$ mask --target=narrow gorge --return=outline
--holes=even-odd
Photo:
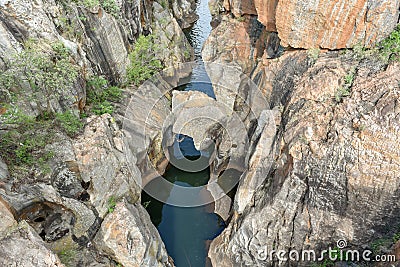
[[[132,1],[95,0],[0,0],[0,266],[99,266],[110,267],[167,266],[171,267],[302,266],[326,267],[331,266],[400,266],[400,0],[314,0],[306,2],[290,0],[153,0]]]

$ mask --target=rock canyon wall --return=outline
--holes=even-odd
[[[380,60],[379,55],[371,54],[366,50],[319,51],[310,48],[337,49],[356,46],[374,47],[395,28],[399,19],[399,1],[393,1],[270,1],[257,1],[228,1],[212,2],[210,6],[213,11],[215,26],[203,50],[203,57],[212,62],[222,62],[240,67],[257,85],[266,98],[275,117],[276,133],[268,132],[271,128],[254,132],[255,147],[248,158],[248,169],[242,175],[233,206],[233,216],[226,230],[212,242],[209,255],[214,266],[288,266],[289,261],[269,260],[264,257],[266,252],[282,250],[288,253],[293,250],[300,251],[311,249],[319,250],[336,245],[337,240],[342,239],[347,241],[348,248],[369,248],[377,240],[391,237],[398,231],[399,223],[400,150],[399,127],[399,62]],[[291,266],[311,266],[311,262],[290,262]],[[263,136],[275,135],[272,143],[264,141]],[[264,180],[261,186],[257,187],[251,181]],[[218,79],[216,74],[209,70],[211,80]],[[258,20],[263,26],[257,26],[251,20]],[[312,50],[303,51],[292,48],[303,48]],[[217,100],[224,97],[216,92]],[[261,34],[254,35],[255,30]]]

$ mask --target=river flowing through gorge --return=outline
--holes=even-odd
[[[182,207],[166,204],[153,198],[144,190],[142,194],[142,203],[149,213],[152,221],[157,228],[169,254],[177,267],[197,267],[212,266],[206,257],[210,241],[220,234],[225,227],[225,222],[220,216],[214,213],[214,203],[201,206],[189,207]],[[162,177],[172,184],[167,201],[176,198],[192,198],[178,200],[178,202],[189,203],[194,199],[204,197],[204,187],[210,179],[210,173],[209,166],[196,171],[183,170],[179,168],[180,162],[189,160],[189,170],[191,161],[193,165],[198,160],[208,161],[213,151],[199,151],[195,148],[192,137],[182,135],[176,135],[174,142],[170,149],[170,164]],[[211,31],[211,17],[207,0],[199,0],[196,11],[199,17],[193,26],[185,31],[185,35],[194,49],[195,62],[191,74],[176,90],[183,91],[200,91],[215,99],[214,92],[201,55],[203,45]],[[179,194],[179,187],[187,187],[193,189],[191,196]]]
[[[2,0],[0,7],[0,266],[143,267],[322,266],[400,266],[400,37],[400,0],[380,1],[280,1],[156,0],[50,1]],[[330,257],[329,248],[339,248],[345,257]]]

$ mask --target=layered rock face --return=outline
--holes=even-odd
[[[230,64],[234,62],[236,64],[241,67],[242,71],[248,73],[255,67],[257,59],[263,55],[266,48],[271,57],[275,56],[279,47],[279,41],[275,33],[267,33],[265,27],[254,17],[246,17],[242,20],[232,19],[227,16],[222,16],[219,24],[211,33],[204,46],[202,53],[203,60],[207,62],[226,63]],[[209,73],[212,79],[213,73]],[[215,80],[213,84],[218,84]],[[229,79],[225,79],[225,81],[229,81]]]
[[[169,258],[163,244],[157,231],[149,222],[150,218],[146,211],[140,203],[134,205],[127,203],[118,203],[113,213],[106,217],[94,241],[96,245],[109,255],[113,255],[114,258],[124,266],[130,267],[143,266],[173,266],[173,262]]]
[[[281,111],[278,130],[273,145],[260,140],[252,157],[257,159],[253,168],[258,171],[246,173],[243,179],[251,181],[263,175],[266,180],[259,189],[246,182],[240,183],[234,206],[236,214],[227,229],[212,242],[209,255],[213,263],[222,266],[237,266],[241,264],[252,266],[277,266],[286,262],[268,261],[260,255],[260,251],[285,250],[324,249],[341,239],[346,239],[350,248],[366,247],[374,240],[386,235],[393,235],[399,220],[399,171],[400,163],[398,159],[400,143],[397,133],[399,113],[398,101],[399,91],[399,64],[393,63],[386,68],[382,63],[369,60],[358,61],[335,53],[329,53],[318,59],[314,65],[310,65],[305,52],[291,52],[274,61],[264,59],[252,74],[270,101],[271,107]],[[348,94],[340,94],[345,85],[345,75],[354,75]],[[272,155],[274,162],[270,168],[266,164]],[[309,263],[295,263],[305,266]]]
[[[333,49],[352,47],[358,44],[368,47],[372,47],[387,36],[393,29],[398,22],[400,1],[396,0],[392,1],[369,1],[365,0],[353,1],[318,1],[320,0],[306,2],[286,0],[279,0],[276,11],[276,27],[283,45],[298,48],[306,48],[317,47]]]
[[[383,0],[377,1],[366,0],[352,1],[343,0],[339,1],[325,1],[321,0],[305,1],[283,0],[264,0],[226,1],[222,1],[224,9],[229,11],[237,17],[244,15],[257,15],[258,20],[266,27],[267,31],[278,32],[280,38],[283,46],[288,46],[296,48],[311,48],[316,47],[330,49],[348,48],[360,44],[367,47],[372,47],[389,34],[398,22],[400,1],[399,0],[387,1]]]
[[[19,181],[8,175],[1,180],[0,197],[1,203],[7,203],[0,210],[2,225],[0,232],[0,246],[19,246],[26,251],[24,261],[33,261],[22,266],[61,266],[55,252],[70,266],[116,266],[118,261],[127,266],[172,266],[160,236],[140,203],[140,195],[141,173],[135,164],[137,160],[127,143],[125,135],[110,115],[106,114],[100,117],[90,117],[82,135],[76,141],[64,136],[57,143],[49,144],[48,148],[56,151],[51,163],[52,173],[29,184]],[[9,250],[5,248],[2,257],[4,265],[15,262],[17,249]],[[121,228],[125,228],[126,232],[117,232]],[[20,221],[17,227],[14,218]],[[30,253],[38,253],[34,258]],[[124,250],[119,245],[122,241]]]
[[[255,8],[255,2],[253,1],[249,1],[229,0],[224,0],[223,2],[223,6],[227,11],[231,11],[235,16],[239,17],[245,14],[250,15],[257,15],[257,12]]]
[[[246,158],[246,168],[241,176],[233,205],[233,217],[227,229],[211,243],[209,256],[214,266],[287,266],[288,261],[269,260],[264,256],[271,251],[301,251],[309,249],[321,250],[336,246],[336,240],[345,239],[350,249],[371,248],[371,243],[380,238],[391,238],[398,228],[399,216],[399,138],[396,134],[399,128],[399,63],[387,64],[376,59],[361,57],[357,53],[328,52],[318,58],[309,51],[279,51],[279,40],[268,38],[268,32],[260,35],[263,57],[251,52],[256,47],[247,35],[242,34],[248,26],[248,32],[257,29],[249,23],[253,10],[246,15],[240,5],[232,1],[224,8],[235,16],[225,15],[220,5],[213,3],[214,14],[219,22],[215,27],[203,51],[204,58],[212,62],[223,62],[237,66],[251,77],[267,100],[274,115],[277,131],[272,133],[261,111],[256,129],[250,133],[252,142]],[[258,19],[263,25],[262,31],[277,31],[282,45],[300,48],[319,47],[333,49],[351,47],[359,43],[369,48],[388,35],[397,24],[399,1],[332,3],[328,1],[303,3],[291,1],[255,1]],[[237,106],[240,98],[228,97],[230,90],[216,86],[215,90],[216,98],[222,98],[228,105]],[[226,86],[239,94],[248,90],[238,84],[236,75],[231,77],[232,83]],[[212,81],[218,81],[222,75],[228,75],[229,71],[218,73],[209,68],[208,73]],[[311,262],[290,262],[294,266],[311,266]],[[240,46],[244,47],[239,54],[235,49]],[[393,245],[392,252],[397,253],[397,245]],[[238,20],[239,14],[245,18]]]
[[[125,72],[129,63],[128,54],[139,35],[153,33],[155,41],[159,48],[157,57],[163,62],[166,67],[171,67],[180,62],[190,60],[191,48],[179,25],[172,9],[165,8],[155,1],[117,1],[109,8],[96,5],[92,6],[84,1],[29,1],[1,1],[0,6],[0,33],[2,37],[0,41],[0,67],[3,71],[8,68],[9,60],[16,54],[24,49],[26,42],[32,39],[49,44],[50,43],[60,42],[72,52],[74,64],[80,67],[82,71],[79,75],[75,84],[68,89],[58,93],[54,98],[59,99],[51,104],[51,111],[64,111],[85,103],[85,85],[83,80],[91,76],[102,75],[112,83],[125,82]],[[38,110],[41,106],[40,100],[36,99],[22,104],[28,113],[39,114]],[[190,16],[185,12],[193,12],[193,9],[183,9],[177,16]],[[28,84],[24,84],[24,90],[29,96],[33,90]],[[187,5],[192,6],[191,2],[182,1]]]
[[[69,266],[155,266],[173,266],[162,241],[145,210],[140,204],[142,174],[136,164],[141,164],[143,148],[128,142],[130,137],[110,115],[85,118],[86,127],[78,138],[71,138],[55,129],[55,140],[47,140],[46,151],[54,151],[54,155],[48,164],[49,171],[45,173],[32,172],[29,177],[16,177],[0,159],[0,204],[4,202],[7,209],[0,208],[1,225],[0,229],[1,265],[7,266],[12,263],[28,266],[63,266],[60,261]],[[191,48],[177,21],[182,25],[188,21],[195,7],[194,2],[180,1],[187,8],[164,6],[165,1],[107,1],[111,6],[104,5],[104,1],[45,1],[0,1],[0,70],[9,69],[10,60],[18,53],[25,50],[27,42],[34,38],[40,46],[34,47],[45,50],[55,43],[61,43],[71,52],[70,63],[79,67],[80,71],[75,83],[54,96],[48,108],[50,112],[82,111],[86,98],[86,80],[101,75],[112,84],[125,83],[125,71],[129,63],[128,54],[133,47],[138,36],[151,34],[159,48],[157,56],[167,68],[191,59]],[[18,103],[11,103],[27,114],[37,116],[44,110],[43,97],[19,97]],[[32,84],[24,83],[19,89],[28,96],[33,94]],[[0,98],[11,93],[0,88]],[[160,133],[157,127],[148,144]],[[130,88],[125,93],[126,98],[135,88]],[[126,109],[125,103],[119,103],[121,111]],[[160,110],[161,116],[168,113],[164,110]],[[140,99],[142,104],[148,95]],[[122,121],[121,114],[115,114]],[[128,230],[118,232],[122,227]],[[192,16],[191,23],[197,18]]]
[[[270,31],[276,31],[276,8],[279,1],[280,0],[270,0],[272,1],[264,0],[256,0],[258,1],[254,1],[255,3],[255,7],[257,12],[258,20],[264,25],[265,25],[267,30]]]

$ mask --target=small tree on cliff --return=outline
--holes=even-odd
[[[138,85],[142,82],[150,78],[154,74],[158,71],[162,69],[162,65],[161,61],[157,58],[156,54],[159,49],[154,42],[154,37],[151,35],[145,36],[141,35],[137,40],[134,48],[130,54],[129,53],[130,64],[127,70],[127,74],[128,80],[136,85]]]

